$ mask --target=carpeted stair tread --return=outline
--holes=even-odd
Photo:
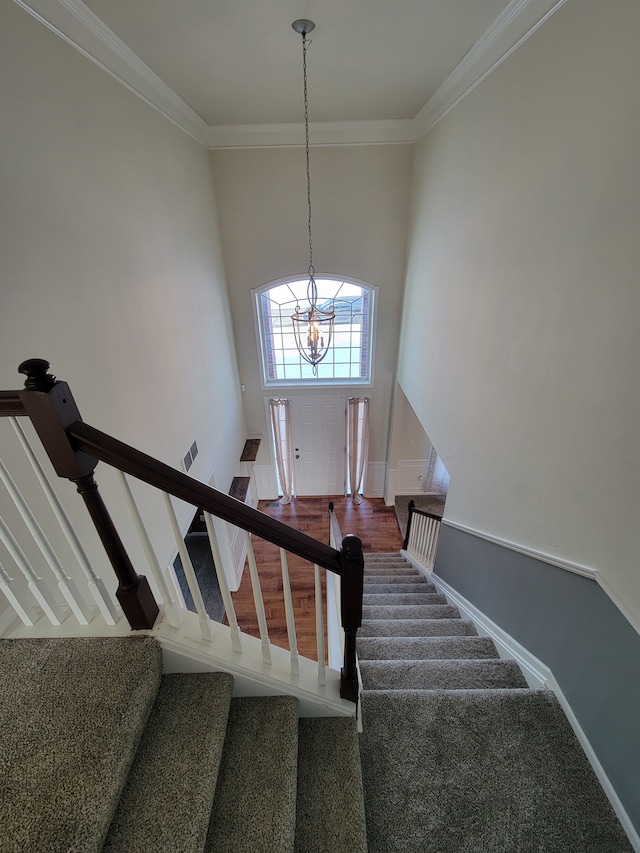
[[[458,853],[462,851],[502,851],[510,853],[585,851],[616,853],[632,849],[560,706],[550,690],[365,691],[362,704],[364,730],[360,737],[369,853]]]
[[[395,637],[466,636],[475,636],[477,632],[471,621],[454,618],[410,619],[395,618],[383,620],[377,619],[364,620],[358,632],[358,637]]]
[[[527,683],[518,665],[513,660],[451,659],[443,659],[429,660],[422,659],[418,660],[380,660],[360,661],[360,668],[364,690],[390,690],[411,689],[428,690],[443,689],[447,690],[462,689],[527,689]]]
[[[429,587],[433,590],[435,586],[420,575],[398,574],[399,575],[382,574],[378,575],[365,573],[363,581],[365,585],[383,585],[394,584],[411,585],[417,587]]]
[[[368,583],[365,581],[363,588],[363,592],[368,595],[379,594],[414,594],[419,595],[432,594],[436,593],[435,585],[428,583],[405,584],[401,583],[396,584],[392,583],[388,584],[384,583]]]
[[[175,850],[184,853],[200,853],[204,848],[225,735],[234,678],[227,673],[181,673],[165,675],[144,733],[103,849],[104,853],[128,853],[140,850]]]
[[[205,849],[206,853],[292,853],[294,846],[296,798],[298,723],[298,701],[292,697],[245,697],[232,699],[226,736]]]
[[[389,660],[396,666],[398,661],[432,660],[485,660],[498,659],[497,650],[492,638],[473,636],[421,636],[417,637],[392,637],[358,638],[357,643],[358,656],[361,663],[373,660]]]
[[[364,557],[366,563],[373,562],[386,562],[390,561],[407,562],[398,551],[393,552],[365,552]]]
[[[304,718],[299,720],[298,737],[298,788],[297,795],[295,849],[296,853],[367,853],[361,770],[356,720],[340,718]]]
[[[133,757],[154,700],[161,678],[161,651],[155,639],[148,637],[110,638],[4,640],[0,644],[0,726],[3,742],[3,791],[0,808],[3,853],[18,851],[100,851]]]
[[[418,620],[431,619],[453,619],[461,617],[458,608],[452,605],[402,605],[398,606],[370,605],[363,606],[363,620],[381,620],[400,619],[407,620],[414,619]]]
[[[395,576],[406,576],[423,578],[423,576],[409,564],[393,564],[382,563],[374,565],[365,564],[364,569],[365,577],[373,577],[382,575]]]
[[[412,604],[427,605],[447,605],[447,600],[444,595],[437,593],[369,593],[366,589],[363,598],[363,604],[368,606],[372,605],[377,606],[381,605],[388,606],[408,605]]]

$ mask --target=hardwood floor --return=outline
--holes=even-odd
[[[354,533],[362,539],[365,553],[397,551],[401,548],[402,542],[394,508],[386,506],[382,498],[366,499],[358,506],[346,497],[323,498],[297,498],[284,508],[276,501],[261,501],[257,507],[267,514],[323,542],[328,542],[328,501],[333,499],[335,512],[343,535]],[[252,541],[260,578],[270,640],[275,644],[289,649],[286,627],[280,555],[277,547],[254,536]],[[317,648],[315,624],[314,566],[291,554],[288,560],[299,654],[317,660]],[[232,596],[240,629],[254,636],[259,636],[248,567],[246,564],[241,587]],[[323,569],[323,597],[326,623],[326,609],[324,575]]]

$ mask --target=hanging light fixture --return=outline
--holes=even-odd
[[[317,366],[327,355],[330,345],[333,331],[334,313],[321,310],[317,306],[317,290],[313,260],[310,173],[308,100],[306,55],[309,42],[307,36],[315,27],[314,22],[306,19],[293,21],[292,28],[302,36],[303,59],[304,105],[307,194],[309,258],[307,296],[309,307],[302,311],[300,304],[296,305],[295,313],[291,316],[296,344],[301,357],[312,366],[314,376],[317,376]]]

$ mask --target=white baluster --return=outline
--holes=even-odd
[[[418,551],[417,555],[420,560],[424,559],[425,550],[428,530],[427,529],[427,519],[423,516],[419,515],[419,544]]]
[[[323,601],[320,568],[316,563],[314,566],[315,588],[316,629],[318,662],[318,682],[322,685],[326,684],[325,655],[324,621],[323,612]]]
[[[281,548],[280,550],[283,584],[286,622],[291,658],[291,672],[295,675],[299,675],[299,661],[296,630],[288,566],[287,552]]]
[[[56,578],[58,588],[80,625],[89,625],[90,615],[88,606],[84,601],[73,580],[67,576],[49,541],[4,463],[0,459],[0,478],[12,499],[25,524]]]
[[[179,628],[182,624],[182,618],[179,607],[173,596],[157,558],[137,505],[124,472],[118,471],[118,476],[147,560],[164,602],[168,621],[172,627]]]
[[[264,607],[262,594],[257,567],[250,535],[247,531],[244,531],[253,595],[259,629],[262,645],[262,656],[265,664],[271,664],[270,648],[266,618]]]
[[[0,588],[8,600],[11,606],[24,625],[31,627],[39,619],[30,602],[22,601],[21,593],[17,590],[12,590],[11,586],[13,580],[6,571],[0,562]]]
[[[34,452],[17,418],[10,417],[10,421],[14,429],[56,518],[87,580],[87,585],[93,599],[106,623],[114,626],[120,617],[120,611],[111,598],[102,579],[96,575],[84,549],[65,511],[48,478]]]
[[[242,653],[242,647],[239,628],[230,590],[224,570],[211,514],[205,511],[204,516],[215,568],[229,626],[231,638],[232,647],[235,652]]]
[[[210,621],[206,611],[193,566],[184,541],[169,494],[163,493],[164,500],[182,564],[186,580],[191,593],[198,617],[202,638],[208,641],[212,642],[212,635]]]
[[[2,517],[0,517],[0,537],[17,566],[27,580],[29,589],[38,604],[42,608],[50,622],[55,625],[61,625],[61,619],[57,612],[58,607],[52,594],[43,580],[38,577]]]

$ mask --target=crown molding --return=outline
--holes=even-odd
[[[14,2],[135,94],[202,144],[206,146],[207,125],[180,97],[108,28],[82,0],[14,0]]]
[[[303,124],[207,126],[203,119],[193,110],[80,0],[13,0],[17,4],[132,92],[202,144],[210,148],[229,148],[299,146],[304,144]],[[481,82],[564,4],[567,0],[512,0],[491,27],[456,67],[414,119],[317,123],[309,125],[313,145],[409,144],[416,141]]]
[[[309,128],[310,142],[312,146],[386,144],[411,144],[417,139],[414,119],[398,120],[328,122],[310,123]],[[257,147],[305,146],[305,132],[303,123],[291,123],[289,124],[212,126],[207,129],[207,144],[210,149]]]
[[[416,116],[416,140],[422,136],[491,73],[546,22],[567,0],[512,0],[485,34],[473,47],[451,73]]]

